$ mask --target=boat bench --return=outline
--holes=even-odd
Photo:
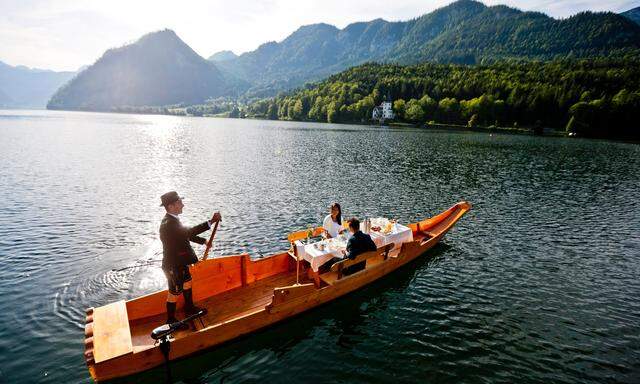
[[[96,308],[93,313],[93,339],[94,348],[93,355],[96,363],[98,363],[133,352],[132,340],[125,300],[120,301]]]
[[[343,278],[352,274],[344,275],[347,270],[348,272],[348,268],[363,262],[365,263],[365,270],[368,263],[368,260],[376,258],[380,256],[385,260],[388,258],[389,252],[396,245],[392,243],[379,248],[375,251],[366,252],[359,255],[353,260],[347,259],[334,263],[331,267],[329,272],[320,275],[320,279],[330,285]],[[359,270],[352,273],[354,274],[362,270]]]

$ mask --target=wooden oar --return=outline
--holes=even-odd
[[[208,241],[206,245],[206,250],[205,248],[204,254],[202,258],[202,261],[206,260],[208,257],[209,252],[211,248],[213,239],[214,239],[219,223],[219,221],[216,221],[215,225]]]

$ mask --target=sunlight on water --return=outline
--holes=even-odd
[[[214,242],[213,256],[247,253],[253,258],[287,249],[286,233],[320,223],[331,201],[340,201],[346,216],[394,217],[404,224],[434,215],[463,199],[474,207],[428,256],[361,291],[275,327],[175,364],[175,375],[187,382],[331,382],[347,376],[350,382],[412,382],[569,383],[636,382],[640,372],[640,266],[639,207],[640,151],[638,145],[601,141],[357,126],[224,119],[44,111],[0,111],[0,189],[5,192],[0,203],[0,291],[5,299],[0,308],[0,346],[0,382],[90,382],[82,355],[84,309],[165,289],[165,279],[159,267],[162,249],[157,230],[164,212],[159,205],[159,195],[173,189],[186,197],[182,222],[197,225],[219,209],[224,217]],[[156,383],[165,379],[161,370],[133,379],[138,383]],[[205,247],[196,245],[199,256]]]
[[[166,280],[164,275],[161,269],[156,266],[155,268],[144,268],[149,269],[142,274],[138,276],[140,282],[137,282],[136,291],[141,292],[151,292],[156,290],[165,289],[166,284]]]

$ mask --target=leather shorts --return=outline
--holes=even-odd
[[[190,274],[188,266],[181,266],[163,270],[167,279],[168,287],[169,292],[174,295],[180,295],[183,291],[183,286],[185,282],[191,281],[192,277]]]

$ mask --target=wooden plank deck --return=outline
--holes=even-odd
[[[274,288],[292,285],[296,282],[295,271],[288,273],[283,273],[269,277],[243,287],[235,288],[195,303],[196,306],[207,308],[208,313],[201,318],[206,328],[242,315],[262,309],[272,301]],[[131,321],[131,337],[134,353],[153,347],[154,341],[150,336],[152,330],[166,322],[166,313],[163,314]],[[173,338],[178,339],[191,334],[193,329],[175,332]],[[193,322],[197,330],[203,329],[199,319]],[[177,315],[178,319],[186,317],[182,311],[178,311]],[[199,288],[194,283],[194,292]]]
[[[96,364],[131,352],[132,352],[132,342],[125,301],[121,300],[95,309],[93,316],[94,320],[93,324],[94,334],[94,357]]]

